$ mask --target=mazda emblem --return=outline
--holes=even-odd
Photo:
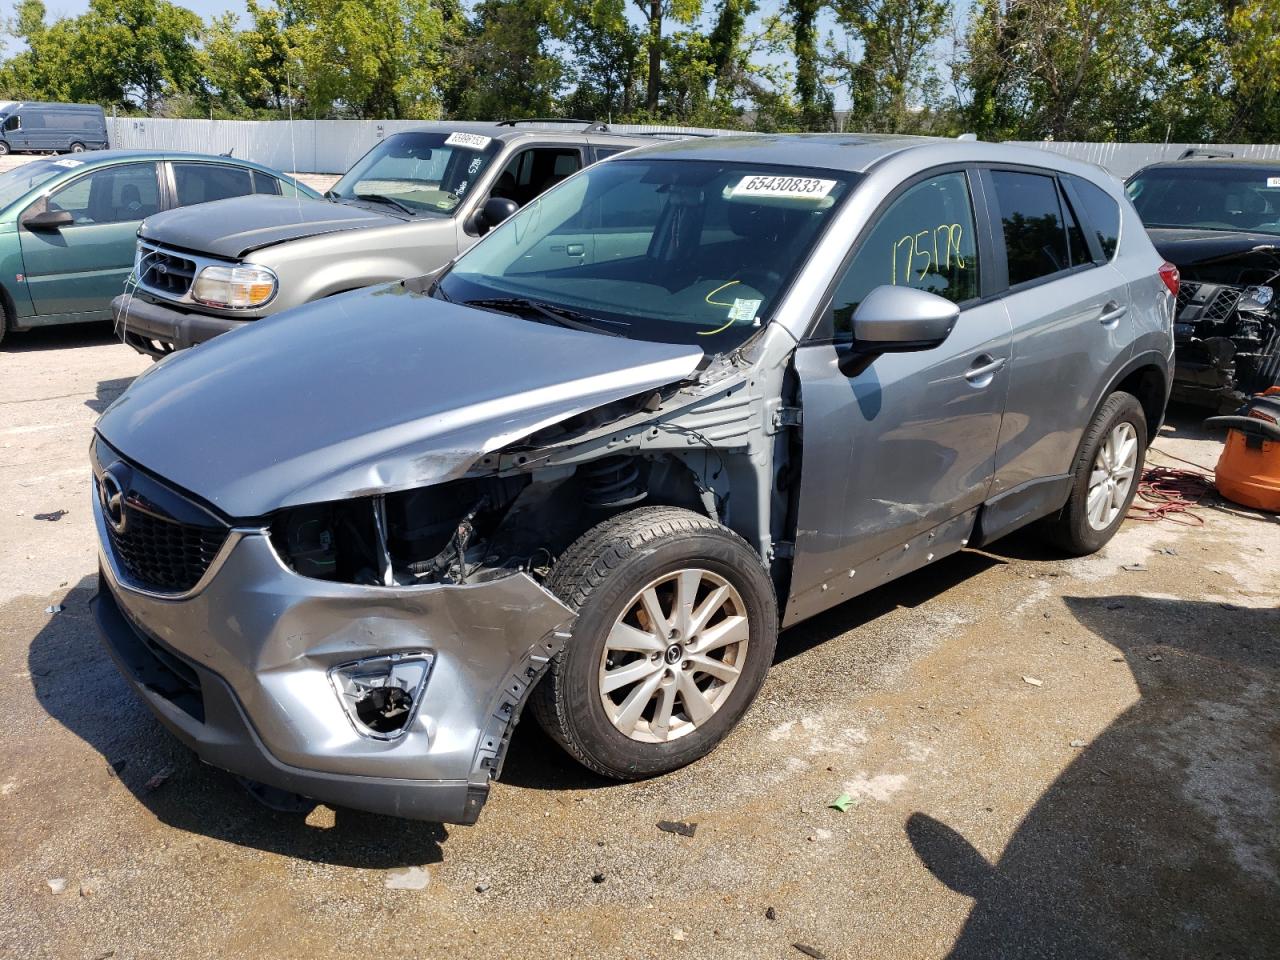
[[[124,509],[124,492],[118,479],[111,472],[105,472],[99,481],[98,490],[100,503],[106,520],[115,532],[121,534],[125,531],[126,517]]]

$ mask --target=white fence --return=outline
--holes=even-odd
[[[370,121],[338,120],[252,121],[186,119],[153,119],[120,117],[109,120],[111,145],[115,147],[178,150],[218,154],[232,151],[236,157],[257,161],[279,169],[308,173],[341,174],[382,138],[407,129],[453,129],[457,123],[393,120]],[[1236,156],[1280,160],[1280,145],[1241,145],[1106,143],[1034,141],[1021,144],[1052,151],[1101,165],[1123,178],[1149,163],[1178,157],[1189,148],[1228,152]],[[609,128],[614,132],[690,134],[741,133],[704,128],[613,124]],[[547,128],[581,129],[581,124],[544,124]]]
[[[433,121],[392,120],[367,121],[353,120],[240,121],[234,120],[164,119],[113,117],[108,120],[111,147],[191,151],[218,155],[231,150],[236,157],[256,161],[279,169],[307,173],[341,174],[382,138],[406,130],[440,129],[448,131],[468,124]],[[710,134],[734,132],[691,127],[610,124],[610,132],[629,133]],[[582,129],[583,124],[521,124],[521,128],[541,126],[550,129]]]

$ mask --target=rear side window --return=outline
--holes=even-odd
[[[178,206],[183,206],[247,195],[253,192],[250,171],[242,168],[210,163],[190,163],[174,162],[173,167]]]
[[[1004,236],[1008,265],[1008,282],[1011,287],[1045,277],[1071,268],[1073,260],[1069,233],[1074,221],[1063,204],[1054,177],[1044,175],[1006,171],[992,171],[991,175]],[[1083,252],[1083,240],[1077,228],[1075,241],[1077,249],[1075,263],[1088,262],[1087,254]]]
[[[1079,177],[1072,177],[1071,184],[1083,207],[1081,214],[1096,237],[1107,259],[1112,259],[1117,250],[1121,219],[1120,208],[1117,201],[1096,185]]]
[[[258,194],[275,195],[280,195],[281,191],[281,186],[280,181],[276,178],[258,171],[253,172],[254,193]]]
[[[909,187],[881,216],[860,245],[833,297],[829,322],[837,338],[852,335],[852,316],[871,289],[881,285],[901,285],[929,291],[959,304],[977,297],[980,289],[974,215],[966,176],[960,172],[941,174]]]

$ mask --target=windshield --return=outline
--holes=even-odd
[[[19,200],[31,190],[74,167],[83,165],[81,161],[66,158],[51,160],[37,160],[0,174],[0,211]]]
[[[451,214],[500,149],[499,142],[480,134],[411,132],[393,135],[382,142],[358,161],[329,192],[328,196],[349,200],[364,200],[393,207],[410,214]]]
[[[1199,167],[1189,160],[1187,167],[1155,169],[1140,173],[1129,182],[1126,189],[1145,225],[1152,228],[1168,227],[1255,232],[1280,235],[1280,167],[1270,169],[1252,168]]]
[[[462,257],[436,290],[450,300],[514,312],[547,323],[544,307],[556,309],[572,322],[635,339],[698,345],[711,354],[735,347],[768,321],[775,306],[856,177],[848,173],[712,161],[620,159],[590,167],[533,201]]]

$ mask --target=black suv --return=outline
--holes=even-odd
[[[1127,183],[1127,190],[1158,252],[1178,267],[1182,278],[1175,321],[1176,365],[1173,398],[1187,402],[1233,408],[1245,397],[1280,383],[1280,160],[1247,160],[1221,156],[1205,157],[1190,150],[1181,160],[1154,164],[1139,171]]]

